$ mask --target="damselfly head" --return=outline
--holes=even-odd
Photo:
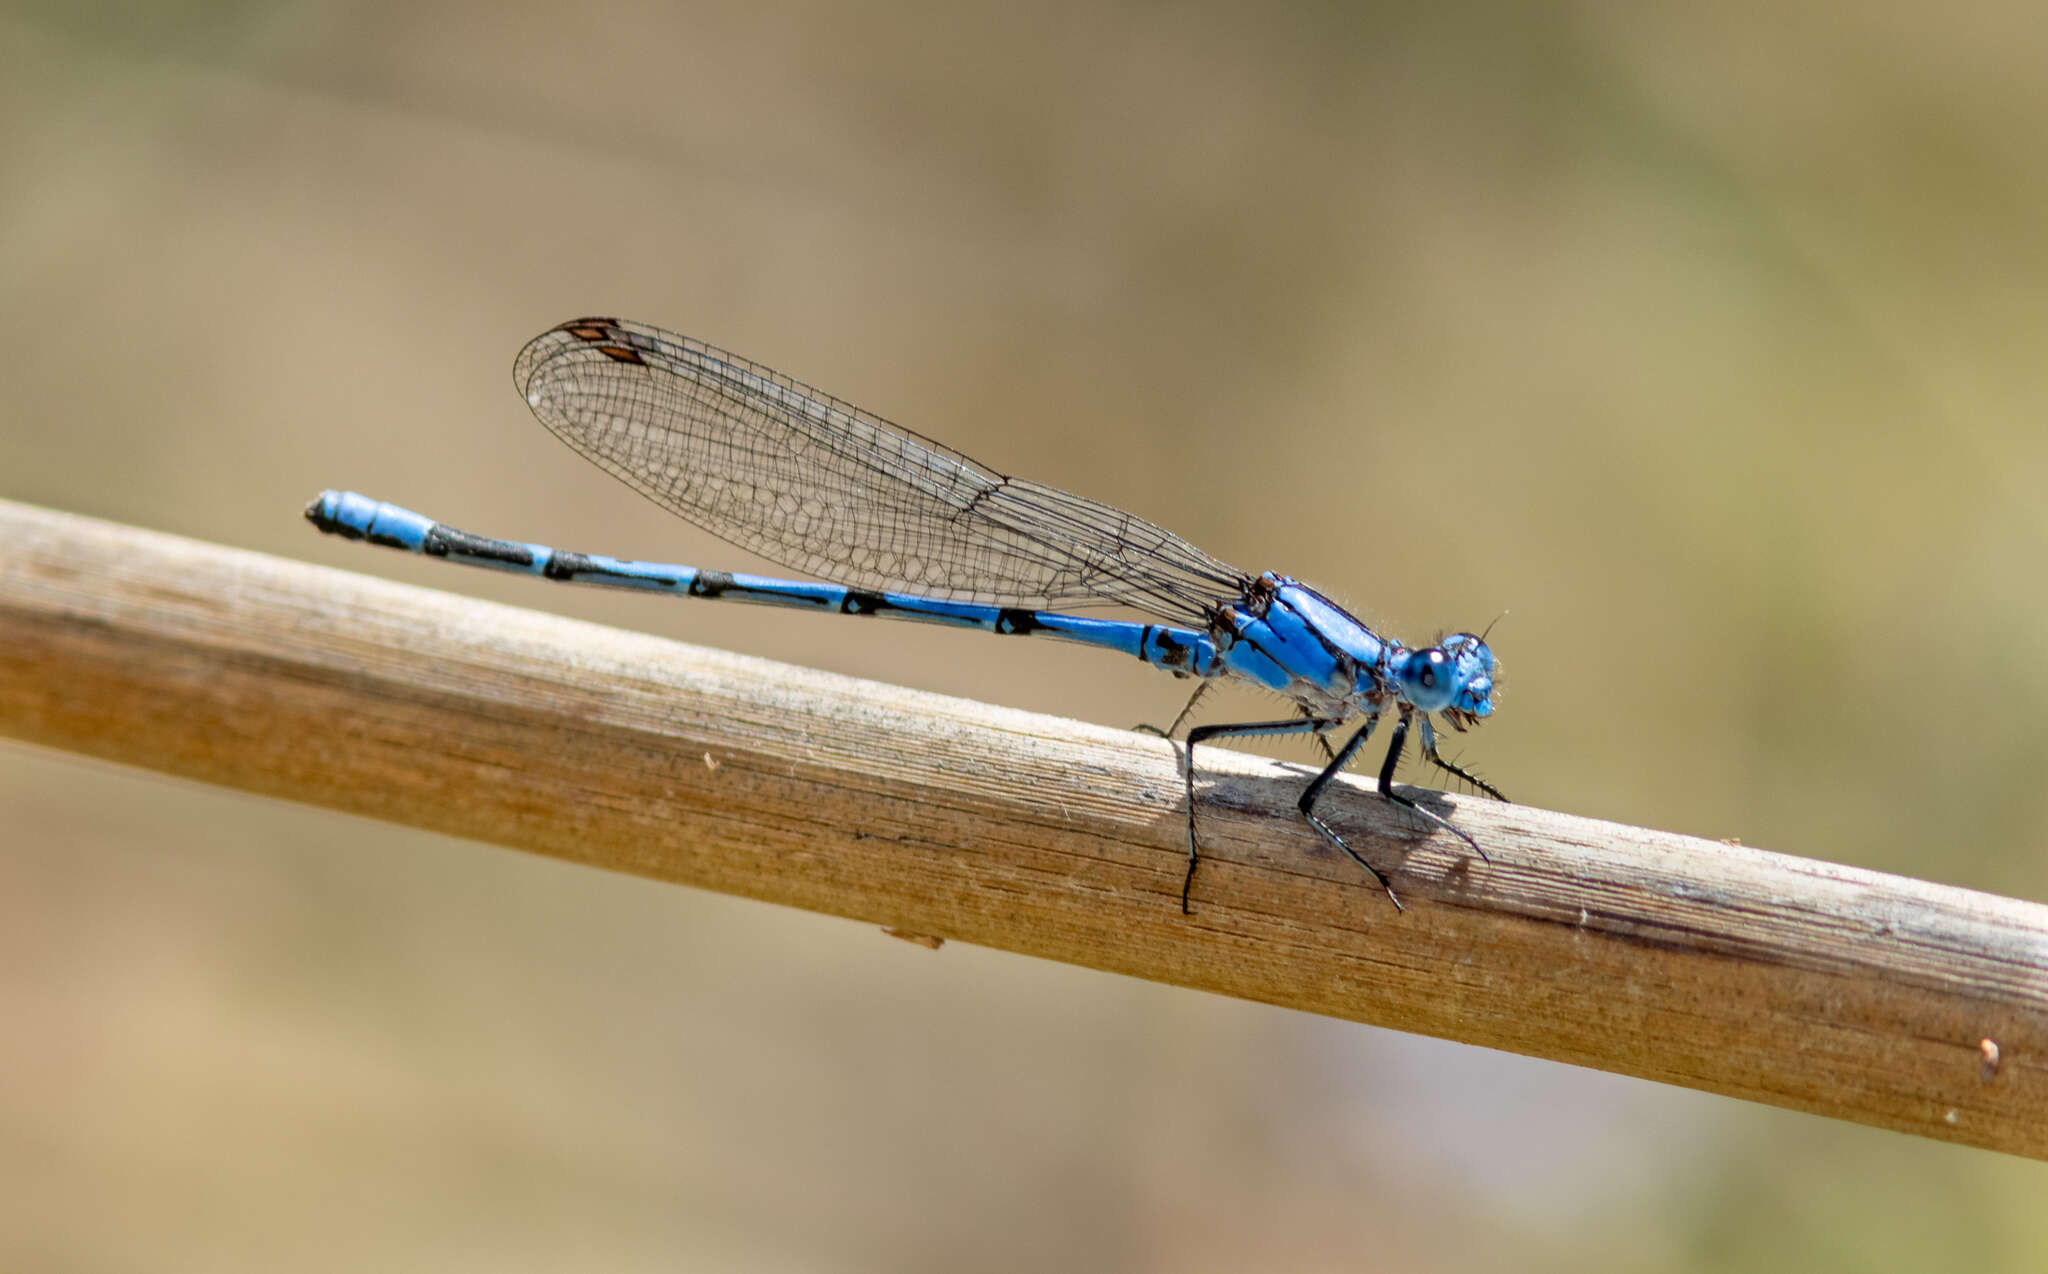
[[[1400,697],[1420,711],[1441,713],[1452,727],[1461,730],[1492,714],[1497,662],[1482,638],[1466,632],[1447,637],[1432,646],[1396,654],[1391,671]]]

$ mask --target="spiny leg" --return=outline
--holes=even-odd
[[[1199,683],[1183,708],[1167,729],[1166,737],[1170,738],[1179,732],[1182,726],[1186,723],[1198,704],[1214,683],[1205,679]]]
[[[1154,735],[1161,738],[1170,740],[1180,729],[1213,683],[1207,680],[1199,683],[1184,707],[1174,719],[1171,725],[1163,730],[1149,724],[1141,724],[1133,727],[1133,731]]]
[[[1431,765],[1463,781],[1482,793],[1504,802],[1508,800],[1501,791],[1485,780],[1458,765],[1443,758],[1438,749],[1438,737],[1429,719],[1425,715],[1419,721],[1423,758]]]
[[[1171,725],[1163,730],[1149,724],[1141,724],[1133,727],[1133,731],[1153,735],[1169,740],[1176,736],[1214,682],[1204,680],[1199,684],[1181,711],[1174,719]],[[1319,731],[1312,736],[1325,755],[1326,762],[1335,759],[1336,753],[1323,732]],[[1313,721],[1317,719],[1309,709],[1303,708],[1301,714],[1305,721]]]
[[[1313,736],[1316,743],[1324,753],[1327,762],[1334,762],[1337,757],[1337,751],[1330,744],[1326,733],[1318,732]],[[1309,709],[1303,708],[1302,713],[1303,719],[1314,720],[1314,715]]]
[[[1459,837],[1484,861],[1491,861],[1470,835],[1446,819],[1393,789],[1392,778],[1404,748],[1412,712],[1411,708],[1404,707],[1390,740],[1390,746],[1378,777],[1378,790],[1383,797],[1414,812],[1418,815]],[[1429,729],[1425,717],[1424,728]]]
[[[1312,780],[1299,799],[1298,808],[1305,818],[1323,837],[1366,870],[1381,886],[1399,912],[1405,908],[1393,890],[1389,878],[1351,848],[1336,831],[1314,813],[1313,807],[1325,787],[1346,767],[1374,730],[1379,718],[1373,714],[1333,755],[1330,764]]]
[[[1190,891],[1199,859],[1195,828],[1194,749],[1195,744],[1211,739],[1315,732],[1319,734],[1341,723],[1335,719],[1322,719],[1304,714],[1303,718],[1270,722],[1209,725],[1197,727],[1189,731],[1186,742],[1187,753],[1185,784],[1187,798],[1188,866],[1183,885],[1182,905],[1184,914],[1191,914]]]

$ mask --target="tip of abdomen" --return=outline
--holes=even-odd
[[[362,533],[360,529],[343,521],[341,517],[341,506],[347,494],[326,489],[305,506],[304,517],[323,533],[336,534],[351,538],[360,538]]]

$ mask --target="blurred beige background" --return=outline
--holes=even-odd
[[[631,499],[545,436],[509,388],[512,353],[557,320],[612,311],[711,339],[1013,470],[1134,508],[1235,562],[1305,576],[1411,639],[1493,620],[1508,691],[1463,755],[1521,800],[2036,898],[2048,896],[2048,514],[2048,148],[2039,6],[1907,4],[1284,6],[144,3],[48,1],[0,8],[0,494],[804,663],[1118,725],[1170,717],[1181,687],[1106,656],[899,627],[575,594],[321,542],[297,515],[320,487],[353,486],[486,532],[715,566],[759,566]],[[0,744],[0,1265],[12,1270],[465,1269],[2032,1271],[2048,1262],[2048,1168],[1978,1152],[951,945],[935,955],[852,924],[671,888]]]

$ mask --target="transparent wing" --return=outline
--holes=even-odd
[[[561,325],[530,342],[515,361],[514,381],[540,421],[571,447],[658,505],[734,544],[795,570],[844,586],[1022,608],[1120,604],[1174,622],[1205,623],[1214,608],[1241,597],[1250,578],[1152,523],[1105,504],[992,471],[964,456],[758,365],[700,342],[629,321],[590,317]]]

